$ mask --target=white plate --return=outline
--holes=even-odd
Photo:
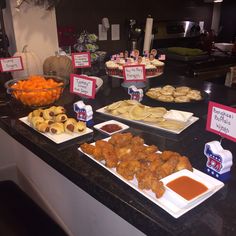
[[[103,133],[108,134],[106,135],[111,135],[116,133],[121,132],[129,128],[129,126],[122,123],[118,121],[114,120],[108,120],[110,121],[106,121],[93,126],[96,129]],[[120,126],[122,128],[119,130],[111,133],[107,132],[106,131],[101,129],[102,125],[103,126],[109,124],[116,124]]]
[[[224,186],[224,183],[196,169],[193,169],[193,173],[200,178],[204,179],[204,184],[208,183],[209,184],[210,184],[215,187],[212,191],[198,199],[190,205],[181,206],[178,202],[177,203],[171,194],[166,194],[167,192],[166,190],[165,194],[160,198],[156,198],[155,194],[150,190],[142,190],[138,188],[138,182],[136,178],[135,178],[131,181],[127,180],[116,172],[116,168],[110,168],[106,167],[104,161],[99,161],[93,158],[92,156],[85,153],[79,148],[80,151],[97,163],[101,166],[106,169],[118,178],[143,195],[144,196],[163,209],[175,218],[179,218],[179,217],[198,205],[214,194],[216,192]],[[109,138],[105,139],[103,140],[108,140]],[[92,143],[93,146],[96,143]]]
[[[214,191],[215,187],[211,182],[206,181],[199,176],[192,172],[186,169],[183,169],[183,170],[176,172],[162,179],[163,184],[165,185],[166,190],[165,194],[169,196],[167,197],[173,200],[171,201],[175,201],[175,204],[178,204],[181,208],[192,205],[200,199],[208,195],[213,191]],[[167,186],[168,183],[182,176],[186,176],[201,183],[207,187],[207,190],[201,194],[194,198],[190,200],[188,200],[184,198],[173,190]]]
[[[64,133],[56,135],[55,135],[48,133],[42,133],[36,130],[39,133],[43,135],[51,140],[56,143],[59,144],[73,139],[84,135],[90,133],[94,131],[92,130],[87,127],[86,130],[80,133],[74,133],[70,134]],[[27,120],[27,117],[23,117],[19,119],[21,121],[30,127],[33,128]]]
[[[171,133],[178,134],[179,134],[188,127],[194,123],[200,118],[193,116],[187,121],[182,129],[178,130],[174,130],[168,129],[161,127],[156,124],[150,122],[142,121],[132,120],[124,118],[120,116],[116,116],[111,114],[107,112],[106,113],[105,107],[99,109],[95,111],[99,113],[101,113],[107,115],[111,117],[119,117],[117,118],[125,120],[139,124],[141,124],[149,127],[158,129],[166,131]]]

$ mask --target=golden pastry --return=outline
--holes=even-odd
[[[64,107],[60,106],[58,106],[54,108],[53,111],[55,115],[62,114],[64,114],[66,112]]]
[[[32,116],[38,116],[43,117],[43,109],[37,109],[33,111],[32,112]]]
[[[65,122],[68,118],[66,114],[59,114],[55,116],[54,119],[55,122]]]
[[[167,96],[171,96],[173,94],[174,90],[171,89],[169,90],[162,89],[160,92],[161,94]]]
[[[173,86],[169,85],[164,85],[166,86],[162,87],[162,90],[171,91],[173,92],[175,89]]]
[[[32,123],[31,122],[33,116],[32,112],[30,112],[27,117],[28,122]]]
[[[74,118],[68,118],[66,122],[64,124],[64,129],[66,133],[73,133],[75,129],[75,126],[77,122]]]
[[[55,122],[57,123],[52,123],[54,124],[50,125],[50,129],[49,130],[51,134],[59,134],[64,133],[64,127],[63,123]]]
[[[194,100],[201,100],[202,99],[200,91],[196,90],[191,90],[187,95],[188,98]]]
[[[44,121],[45,122],[37,123],[35,128],[36,128],[37,131],[44,133],[49,132],[49,127],[48,123]]]
[[[45,120],[45,121],[49,126],[55,122],[52,120]]]
[[[185,86],[179,86],[181,87],[176,87],[175,91],[178,92],[187,94],[185,93],[188,93],[191,89],[189,87]]]
[[[31,124],[35,129],[37,125],[39,123],[45,122],[44,121],[44,119],[42,117],[36,116],[34,118],[33,116],[31,120]]]
[[[190,101],[190,99],[186,96],[180,96],[176,97],[174,101],[177,103],[191,102]]]
[[[54,116],[54,113],[50,108],[48,109],[43,110],[43,118],[46,120],[53,120]]]
[[[184,96],[188,93],[186,92],[176,91],[176,89],[173,93],[174,98],[175,97]]]
[[[80,121],[75,124],[75,128],[74,131],[79,133],[85,130],[86,128],[86,123],[81,121]]]
[[[165,102],[173,102],[174,100],[175,99],[171,96],[162,95],[158,97],[158,100]]]

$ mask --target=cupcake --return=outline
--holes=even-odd
[[[152,62],[151,60],[151,64],[155,66],[157,69],[157,73],[162,73],[164,69],[164,63],[156,59],[155,58]]]
[[[117,73],[117,75],[122,77],[123,75],[123,66],[119,65],[121,66],[118,66]]]
[[[106,70],[108,75],[117,75],[118,71],[118,65],[113,61],[108,61],[104,64],[106,65]]]
[[[151,64],[146,64],[148,65],[145,65],[146,72],[146,76],[152,76],[157,74],[157,70],[156,66],[155,66]]]

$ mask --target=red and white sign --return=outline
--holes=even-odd
[[[126,65],[128,66],[123,66],[123,72],[124,80],[127,81],[145,81],[146,79],[146,75],[145,66],[143,65]]]
[[[74,68],[82,68],[91,67],[91,56],[89,52],[82,52],[78,53],[72,53],[72,61]]]
[[[207,120],[207,124],[206,128],[207,130],[220,135],[226,138],[235,142],[236,140],[236,109],[234,108],[213,102],[209,102]]]
[[[23,70],[24,69],[23,67],[22,58],[19,56],[15,57],[5,58],[0,58],[0,70],[3,72],[7,72]]]
[[[73,93],[77,94],[84,97],[91,98],[95,98],[96,86],[96,79],[88,77],[89,76],[81,75],[71,74],[70,77],[70,92]]]

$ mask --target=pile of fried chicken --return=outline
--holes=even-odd
[[[105,165],[110,168],[116,168],[116,171],[127,180],[132,180],[136,177],[138,181],[138,187],[143,190],[152,190],[158,199],[164,194],[165,190],[163,183],[159,180],[177,171],[184,169],[192,170],[192,166],[188,158],[179,154],[180,153],[169,151],[163,151],[162,153],[158,153],[158,147],[154,145],[145,145],[142,138],[138,136],[134,136],[130,133],[115,133],[108,141],[102,140],[95,141],[95,145],[85,143],[80,146],[83,152],[90,155],[98,161],[105,161]]]

